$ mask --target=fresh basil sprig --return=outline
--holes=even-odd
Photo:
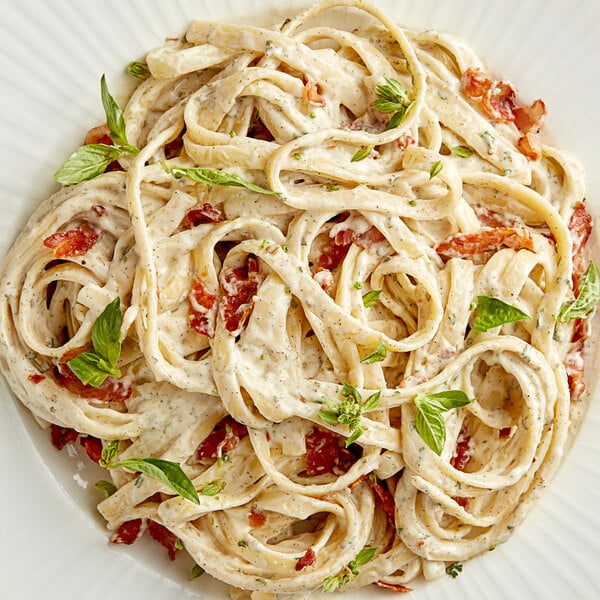
[[[361,418],[364,413],[375,409],[380,400],[380,391],[376,392],[363,401],[361,396],[357,389],[346,382],[344,382],[342,389],[342,395],[345,399],[340,403],[336,402],[326,397],[323,398],[329,410],[323,410],[318,413],[320,417],[324,422],[332,425],[339,424],[347,424],[351,435],[346,439],[346,448],[353,443],[363,434],[363,430],[361,426]]]
[[[415,102],[410,100],[408,93],[404,88],[400,82],[392,78],[385,77],[386,83],[376,86],[375,92],[377,97],[373,103],[373,107],[383,113],[392,115],[387,127],[390,129],[399,126],[404,120],[409,112],[414,106]]]
[[[463,391],[459,390],[450,390],[431,394],[420,394],[415,397],[414,402],[417,409],[416,424],[416,429],[423,440],[436,454],[441,455],[446,441],[446,425],[442,413],[448,410],[464,406],[474,401],[473,399],[469,399]]]
[[[378,346],[377,346],[376,350],[364,357],[360,362],[364,364],[371,364],[383,361],[387,355],[387,348],[383,342],[379,342]]]
[[[99,388],[108,376],[117,378],[121,377],[121,372],[116,366],[121,350],[121,344],[120,333],[122,321],[122,316],[120,308],[120,298],[118,297],[107,305],[92,326],[92,342],[93,350],[86,350],[67,362],[68,367],[84,385],[91,385]]]
[[[166,172],[172,174],[177,180],[186,177],[194,181],[208,185],[215,185],[239,187],[243,187],[262,194],[276,195],[276,192],[261,187],[245,180],[236,174],[208,168],[192,167],[194,168],[169,165],[164,161],[160,164]]]
[[[371,561],[376,554],[377,548],[373,547],[366,547],[359,552],[354,559],[349,562],[338,574],[327,577],[323,582],[320,590],[325,593],[330,593],[334,592],[347,583],[355,579],[359,574],[359,567],[363,566]]]
[[[480,295],[477,299],[476,315],[474,320],[473,327],[474,331],[485,332],[492,328],[508,323],[532,319],[529,315],[520,309],[505,302],[499,298]]]
[[[598,278],[597,270],[594,263],[590,262],[580,281],[580,290],[576,300],[564,303],[561,307],[556,318],[560,322],[566,322],[572,319],[583,318],[591,311],[600,299],[600,282]]]
[[[117,461],[114,460],[119,450],[119,440],[114,440],[103,449],[99,465],[109,469],[121,467],[126,468],[132,471],[142,473],[169,487],[182,497],[200,505],[199,496],[192,482],[182,469],[179,463],[161,459],[151,458],[130,458]]]
[[[106,82],[105,75],[101,77],[101,98],[105,113],[110,136],[114,144],[89,144],[81,146],[63,163],[53,176],[55,180],[64,185],[78,183],[89,180],[103,173],[111,162],[125,155],[136,155],[140,150],[128,142],[126,134],[126,127],[123,113],[109,91]]]

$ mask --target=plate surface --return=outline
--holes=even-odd
[[[279,22],[311,0],[169,0],[39,1],[1,0],[0,31],[0,256],[4,254],[36,205],[55,189],[51,175],[89,127],[103,120],[97,89],[99,75],[106,72],[112,88],[127,91],[123,67],[169,37],[182,35],[192,17],[258,23]],[[136,599],[227,598],[224,588],[206,577],[188,583],[189,564],[171,563],[157,544],[140,544],[128,548],[108,545],[108,535],[95,508],[94,473],[77,455],[70,460],[52,448],[48,437],[2,385],[0,392],[0,453],[5,474],[0,483],[0,598],[29,600],[38,597],[97,600],[108,597]],[[548,141],[577,155],[587,172],[588,203],[594,215],[600,215],[600,176],[597,134],[600,129],[598,58],[600,54],[600,3],[596,0],[487,0],[481,3],[474,0],[378,0],[378,4],[407,27],[448,31],[468,41],[495,72],[514,83],[523,99],[544,98],[549,110],[545,134]],[[457,579],[443,578],[413,593],[421,600],[599,598],[600,592],[600,400],[598,389],[580,433],[560,472],[522,527],[508,543],[469,563]],[[386,592],[371,589],[347,595],[354,599],[392,597]]]

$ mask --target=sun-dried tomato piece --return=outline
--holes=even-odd
[[[89,458],[94,462],[97,463],[100,461],[102,452],[102,444],[101,440],[95,437],[91,436],[84,436],[80,438],[80,442]]]
[[[306,446],[306,475],[311,476],[337,472],[346,472],[356,462],[357,458],[351,451],[344,446],[344,440],[337,434],[329,430],[318,427],[314,427],[306,436],[305,440]]]
[[[437,253],[445,258],[467,258],[480,253],[494,251],[507,247],[517,250],[525,249],[533,251],[533,241],[531,236],[525,228],[515,227],[496,227],[492,228],[485,228],[473,233],[460,233],[452,235],[437,245],[436,249]]]
[[[368,476],[366,479],[367,483],[374,493],[376,505],[385,512],[389,523],[393,526],[395,526],[395,504],[394,499],[389,490],[385,487],[374,477]]]
[[[199,460],[207,458],[219,458],[226,452],[233,450],[242,438],[248,434],[246,426],[236,421],[229,415],[224,418],[214,427],[212,431],[203,441],[196,452],[196,458]]]
[[[260,273],[257,260],[249,255],[245,266],[229,269],[221,273],[221,285],[223,292],[219,305],[219,313],[225,324],[226,329],[231,335],[236,336],[240,334],[252,312],[255,296],[263,278]]]
[[[62,450],[68,443],[72,443],[76,441],[79,434],[78,432],[71,428],[64,427],[53,424],[50,425],[51,441],[53,446],[59,450]]]
[[[209,292],[203,282],[198,279],[194,279],[192,283],[192,288],[188,296],[189,318],[189,326],[197,332],[210,338],[214,337],[216,316],[217,314],[217,295]]]
[[[143,521],[140,517],[132,520],[126,521],[120,525],[116,531],[112,535],[109,543],[130,545],[136,542],[142,535],[144,531],[143,525]]]
[[[46,379],[46,376],[39,373],[33,373],[28,376],[28,380],[35,384],[37,384]]]
[[[583,355],[583,346],[580,342],[576,348],[567,354],[563,362],[567,376],[571,401],[578,401],[583,395],[586,388],[584,376],[585,366]]]
[[[593,228],[593,219],[586,206],[583,202],[578,202],[575,206],[568,225],[572,240],[572,253],[573,269],[572,278],[575,295],[579,294],[579,281],[586,269],[584,250]]]
[[[248,519],[249,525],[253,528],[259,528],[263,526],[266,522],[267,518],[265,514],[259,509],[253,505],[248,515]]]
[[[168,555],[170,560],[175,560],[177,552],[181,549],[178,537],[163,525],[153,520],[149,520],[148,525],[148,531],[151,537],[162,545],[167,549]]]
[[[205,223],[217,223],[223,221],[224,215],[220,209],[209,203],[205,203],[200,207],[196,207],[189,210],[183,220],[183,228],[190,229],[198,225]]]
[[[367,231],[360,233],[351,228],[339,230],[332,239],[325,243],[317,260],[317,266],[326,269],[333,270],[339,266],[346,256],[351,244],[354,243],[365,250],[373,244],[381,241],[385,238],[381,232],[375,227],[370,227]]]
[[[400,593],[408,593],[412,592],[412,588],[410,588],[401,584],[394,584],[388,583],[382,580],[374,582],[377,586],[388,590]]]
[[[110,135],[110,131],[108,125],[105,123],[101,124],[101,125],[94,127],[88,131],[84,139],[83,144],[85,145],[94,144],[115,145]]]
[[[453,456],[451,459],[450,464],[456,469],[460,471],[464,470],[471,458],[470,441],[471,439],[469,434],[465,429],[461,429],[457,442],[456,448]]]
[[[547,110],[545,104],[541,99],[537,99],[529,106],[518,106],[513,109],[514,117],[514,122],[519,131],[524,134],[532,131],[539,132],[542,126],[547,113]]]
[[[321,287],[325,291],[331,288],[334,282],[333,275],[330,270],[322,267],[317,267],[313,272],[313,278]]]
[[[463,508],[466,508],[468,505],[468,501],[469,499],[465,497],[456,496],[452,496],[452,498],[457,504]]]
[[[54,250],[54,256],[57,258],[62,258],[85,255],[95,244],[99,236],[97,232],[87,223],[83,223],[80,228],[73,229],[63,232],[58,232],[46,237],[43,241],[44,246]]]
[[[305,101],[309,104],[322,107],[326,106],[326,99],[321,95],[318,84],[312,81],[306,76],[303,77],[304,85],[304,89],[303,93]]]
[[[316,554],[312,548],[308,548],[304,555],[298,559],[295,565],[295,570],[300,571],[316,563]]]
[[[495,121],[502,122],[510,122],[514,120],[514,115],[513,111],[516,106],[516,92],[510,84],[504,81],[491,78],[478,69],[468,69],[465,73],[463,79],[463,90],[468,97],[480,101],[483,111],[487,117]]]
[[[108,402],[113,401],[126,401],[131,395],[133,390],[130,385],[126,384],[120,379],[107,377],[100,387],[96,387],[89,385],[84,385],[71,370],[68,365],[68,361],[74,358],[82,352],[91,348],[89,346],[85,346],[68,351],[64,354],[55,368],[53,372],[54,379],[58,384],[67,389],[72,393],[82,398],[93,398],[99,400]]]

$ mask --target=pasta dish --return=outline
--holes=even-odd
[[[324,0],[272,27],[193,21],[182,38],[170,40],[127,68],[139,81],[127,103],[117,101],[101,75],[99,99],[107,116],[55,172],[61,188],[39,206],[5,258],[1,270],[0,367],[13,392],[50,434],[57,449],[76,443],[106,471],[96,487],[112,543],[132,544],[146,533],[165,546],[171,559],[184,552],[193,557],[195,575],[205,572],[230,585],[232,598],[262,600],[281,594],[346,591],[370,585],[407,593],[418,578],[457,577],[464,563],[510,538],[556,471],[585,412],[588,397],[583,364],[600,287],[588,246],[593,221],[585,203],[584,173],[575,158],[543,142],[542,130],[548,111],[542,99],[527,102],[463,42],[443,33],[405,29],[374,5],[362,0]]]

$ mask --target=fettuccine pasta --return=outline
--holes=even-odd
[[[540,133],[547,109],[542,101],[523,103],[512,86],[492,73],[466,44],[445,34],[403,29],[374,5],[360,0],[326,0],[272,28],[194,21],[184,37],[150,52],[132,71],[143,78],[121,112],[102,79],[107,124],[91,131],[84,146],[56,174],[65,185],[38,208],[5,259],[1,279],[1,369],[17,397],[51,433],[57,446],[80,439],[90,456],[106,468],[105,497],[98,506],[115,543],[133,543],[146,529],[175,555],[183,547],[201,569],[232,586],[232,597],[257,599],[276,594],[344,591],[372,584],[408,592],[411,580],[456,574],[463,562],[509,539],[555,472],[585,407],[583,355],[596,296],[595,269],[585,250],[593,223],[584,203],[584,176],[576,160],[543,143]],[[148,469],[153,460],[170,470],[166,480]]]

